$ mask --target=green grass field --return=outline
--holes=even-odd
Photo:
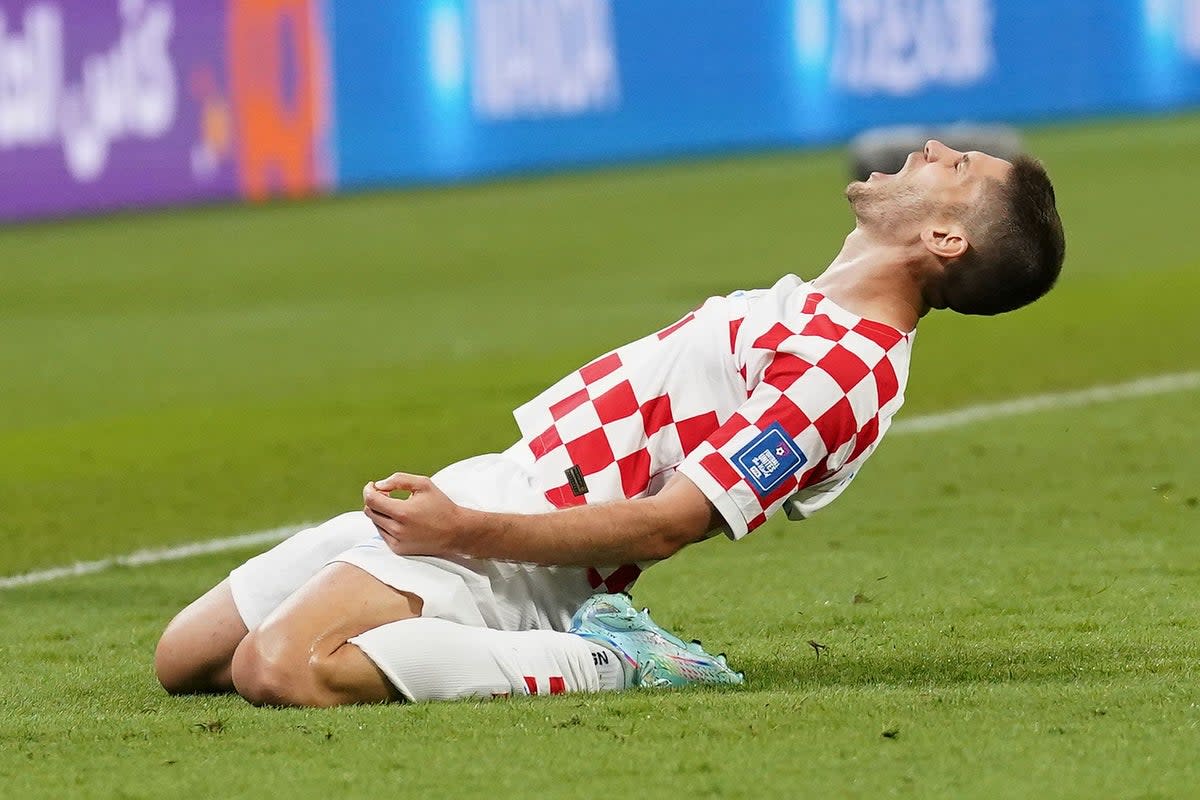
[[[0,590],[0,797],[581,797],[690,795],[707,797],[1194,798],[1200,782],[1200,392],[1192,390],[892,437],[841,501],[801,526],[775,519],[743,543],[707,542],[648,573],[635,592],[662,623],[728,653],[749,679],[741,690],[312,710],[256,710],[234,697],[171,698],[158,689],[150,664],[155,639],[172,614],[251,554],[250,550]],[[425,471],[515,439],[510,410],[586,359],[675,319],[706,295],[768,284],[785,271],[814,276],[834,254],[850,224],[840,152],[773,155],[257,208],[217,208],[0,230],[0,576],[332,516],[357,504],[361,483],[397,469]],[[1200,369],[1200,251],[1187,244],[1197,222],[1193,175],[1200,174],[1200,116],[1031,131],[1030,144],[1055,176],[1070,248],[1061,287],[1035,307],[995,320],[935,315],[922,323],[904,418],[986,402]]]

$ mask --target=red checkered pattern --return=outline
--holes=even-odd
[[[562,694],[566,692],[565,678],[562,676],[547,676],[546,683],[541,687],[547,691],[539,692],[539,679],[535,676],[527,676],[522,676],[528,695],[537,695],[540,693],[547,693],[551,695]],[[493,697],[498,696],[493,693]]]
[[[860,319],[830,302],[791,275],[771,289],[714,298],[669,327],[609,353],[578,370],[514,412],[548,501],[558,508],[644,496],[657,492],[679,468],[717,505],[735,538],[753,529],[787,501],[816,503],[819,495],[869,455],[901,401],[912,338],[886,326]],[[808,459],[803,469],[765,497],[758,497],[733,464],[732,456],[763,429],[778,421]],[[629,564],[589,569],[588,579],[596,590],[626,591],[646,565]],[[588,492],[577,496],[565,473],[574,466],[582,473]]]

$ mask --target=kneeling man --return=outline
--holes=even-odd
[[[769,288],[710,298],[677,322],[590,362],[514,412],[522,438],[508,450],[455,463],[429,478],[400,473],[364,486],[363,507],[293,537],[241,566],[170,622],[156,650],[156,673],[168,692],[234,691],[257,704],[319,706],[400,699],[411,701],[700,683],[741,683],[722,658],[673,637],[631,606],[626,593],[646,567],[718,532],[740,540],[782,508],[790,520],[804,519],[842,494],[878,445],[903,401],[916,325],[931,308],[990,315],[1021,307],[1045,294],[1057,280],[1066,247],[1052,186],[1038,162],[959,152],[931,140],[894,175],[876,174],[846,189],[857,223],[829,267],[811,283],[789,274]]]

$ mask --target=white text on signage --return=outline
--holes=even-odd
[[[619,79],[610,0],[474,0],[472,16],[475,42],[472,86],[473,104],[478,115],[489,120],[572,115],[611,108],[620,100]]]
[[[843,88],[856,93],[911,94],[936,85],[962,86],[977,82],[987,76],[995,61],[993,33],[994,14],[989,0],[839,0],[834,58],[834,79]]]
[[[0,11],[0,150],[61,144],[68,170],[77,181],[93,181],[104,171],[111,142],[126,137],[152,139],[163,135],[174,125],[177,103],[177,79],[168,48],[174,22],[170,4],[151,0],[120,0],[120,32],[116,42],[105,51],[84,55],[77,79],[69,81],[65,75],[64,18],[61,8],[54,3],[35,3],[27,8],[19,28],[9,32],[9,22]]]

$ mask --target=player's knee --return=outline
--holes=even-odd
[[[160,637],[155,650],[154,659],[155,674],[160,683],[169,694],[182,694],[194,692],[200,688],[202,667],[193,651],[191,634],[176,619],[169,624]]]
[[[294,688],[296,670],[288,660],[270,652],[258,636],[251,632],[236,650],[231,665],[232,680],[237,693],[246,700],[255,705],[299,705]]]
[[[233,601],[228,581],[223,581],[177,614],[165,628],[155,648],[154,665],[156,676],[163,687],[171,694],[203,692],[228,692],[231,688],[229,674],[230,659],[247,630]]]
[[[172,625],[168,625],[158,641],[154,656],[154,667],[156,676],[163,688],[170,694],[181,694],[188,690],[187,672],[180,656],[179,644]]]
[[[327,689],[319,679],[311,657],[306,658],[285,648],[273,647],[261,637],[251,633],[235,652],[232,665],[232,680],[237,693],[253,705],[272,706],[323,707],[339,704],[339,698]]]

